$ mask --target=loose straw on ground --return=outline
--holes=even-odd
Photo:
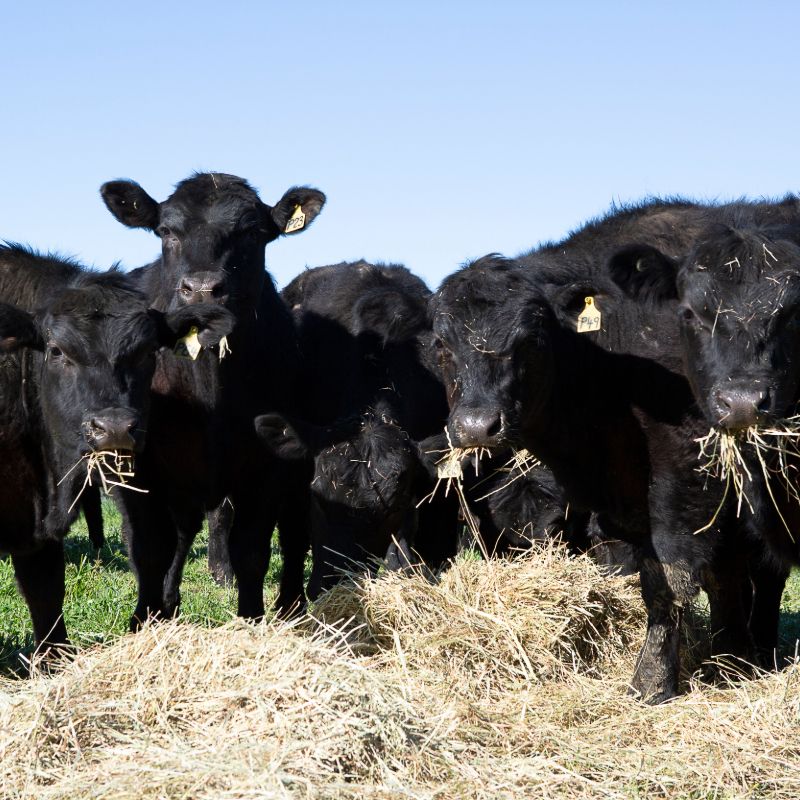
[[[502,798],[800,798],[800,664],[751,680],[706,686],[687,674],[686,694],[661,707],[646,707],[624,695],[644,629],[644,612],[631,579],[604,579],[587,559],[568,559],[561,550],[544,550],[513,561],[458,561],[439,587],[420,578],[369,580],[325,594],[313,610],[328,629],[309,620],[301,628],[234,621],[212,630],[172,621],[84,652],[55,676],[0,682],[0,796],[17,800],[85,797],[124,800],[270,798],[361,798],[438,800]]]

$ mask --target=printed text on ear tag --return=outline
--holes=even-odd
[[[301,206],[297,205],[291,217],[286,224],[285,233],[293,233],[303,228],[305,223],[305,215],[302,211]]]
[[[600,330],[601,326],[601,313],[594,303],[594,297],[585,297],[586,305],[584,309],[581,313],[578,319],[577,332],[590,332]]]
[[[178,340],[173,350],[174,356],[188,360],[196,360],[199,353],[202,348],[198,338],[199,329],[195,326],[192,326],[188,335]]]
[[[461,465],[459,461],[447,462],[439,464],[437,468],[437,475],[439,479],[457,479],[461,477],[462,473]]]

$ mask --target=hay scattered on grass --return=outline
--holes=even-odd
[[[421,799],[478,798],[800,797],[800,662],[782,672],[728,685],[706,686],[692,682],[686,695],[665,706],[649,708],[625,697],[621,671],[628,675],[638,642],[629,659],[622,645],[584,645],[576,639],[594,636],[596,608],[604,604],[592,596],[581,599],[590,586],[607,599],[607,623],[639,637],[626,606],[634,602],[631,582],[603,579],[588,561],[564,558],[562,551],[544,551],[515,563],[459,561],[440,587],[411,579],[406,608],[396,579],[365,583],[363,608],[353,601],[354,614],[374,631],[371,656],[354,655],[355,621],[340,634],[311,626],[251,625],[237,620],[212,631],[174,621],[146,628],[109,646],[87,650],[55,676],[0,682],[0,796],[11,798],[113,797],[121,800],[169,798],[417,798]],[[533,667],[550,664],[550,672],[528,680],[519,644]],[[542,591],[538,616],[531,584],[553,571]],[[487,618],[509,614],[508,628],[494,634]],[[563,644],[546,646],[545,637],[531,627],[558,633]]]

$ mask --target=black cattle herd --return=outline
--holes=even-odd
[[[40,649],[54,655],[69,644],[62,614],[65,586],[64,537],[82,508],[95,545],[103,542],[98,482],[103,480],[123,516],[122,531],[139,590],[130,628],[178,612],[183,562],[207,514],[210,527],[209,566],[219,581],[236,582],[239,615],[256,619],[264,615],[263,589],[276,525],[284,561],[276,611],[290,616],[357,564],[436,573],[467,543],[465,517],[485,556],[509,554],[538,540],[561,539],[574,551],[587,551],[608,570],[640,574],[649,630],[630,687],[647,702],[664,701],[678,693],[680,621],[684,608],[701,589],[708,593],[713,651],[744,665],[774,660],[781,595],[792,564],[800,561],[799,433],[794,417],[800,389],[800,202],[791,195],[780,201],[715,204],[653,200],[613,211],[560,240],[511,260],[491,254],[452,273],[434,293],[404,266],[357,262],[307,269],[278,294],[265,266],[265,246],[280,236],[302,233],[323,209],[325,195],[311,188],[292,188],[271,207],[245,181],[230,175],[204,172],[182,181],[168,199],[158,203],[133,181],[113,181],[100,189],[105,205],[123,225],[153,231],[161,239],[161,256],[132,272],[87,270],[76,262],[11,244],[0,247],[0,549],[10,554]],[[459,491],[445,492],[439,477],[456,479]],[[309,549],[313,565],[307,587],[302,572]]]

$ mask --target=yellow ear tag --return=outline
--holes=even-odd
[[[223,336],[219,343],[219,358],[220,362],[224,359],[225,355],[232,352],[232,351],[228,344],[227,336]]]
[[[439,479],[457,479],[461,477],[462,471],[460,461],[451,462],[451,461],[438,464],[437,471],[437,475]]]
[[[202,347],[198,337],[199,330],[196,326],[192,326],[188,335],[178,340],[173,350],[173,355],[179,358],[190,360],[196,360]]]
[[[601,326],[601,313],[594,303],[594,297],[585,297],[586,305],[584,309],[581,313],[578,319],[577,332],[590,332],[600,330]]]
[[[285,229],[285,233],[289,234],[300,230],[304,227],[305,221],[305,215],[302,211],[301,206],[297,205],[291,217],[287,222]]]

